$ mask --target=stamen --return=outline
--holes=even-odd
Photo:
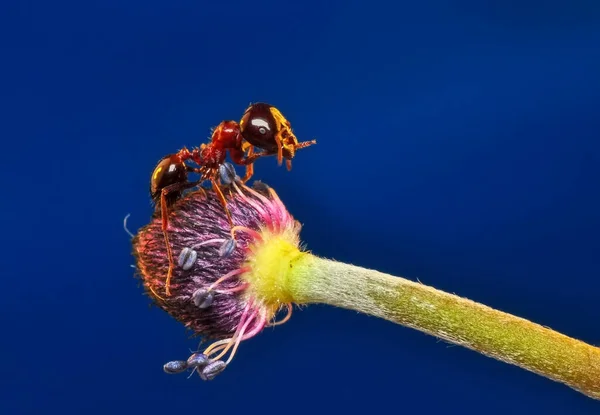
[[[260,233],[247,227],[241,226],[235,226],[231,228],[231,232],[232,238],[235,238],[235,233],[239,231],[240,232],[245,232],[251,236],[256,240],[259,241],[263,241],[263,239]]]
[[[128,228],[127,225],[127,221],[130,216],[129,212],[125,217],[123,221],[123,227],[126,233],[132,238],[136,237],[135,236]]]
[[[197,259],[197,253],[196,249],[202,246],[210,244],[219,243],[227,243],[227,240],[223,239],[211,239],[194,245],[191,247],[187,247],[183,248],[178,258],[178,266],[184,270],[189,270],[194,266]]]
[[[230,272],[226,274],[213,283],[208,287],[208,291],[210,291],[223,282],[233,277],[246,272],[248,272],[252,269],[249,267],[244,267],[237,269]]]
[[[268,205],[270,204],[270,200],[267,198],[262,194],[256,190],[251,187],[247,186],[243,186],[243,189],[247,191],[260,200],[263,204]],[[268,191],[269,187],[265,184],[263,182],[257,181],[252,185],[255,187],[262,187],[263,189]]]
[[[292,220],[290,215],[285,206],[275,191],[271,188],[268,189],[270,195],[271,195],[272,200],[269,202],[273,204],[277,207],[276,211],[280,213],[280,224],[289,222]]]
[[[188,365],[186,361],[172,361],[167,363],[163,366],[163,370],[168,374],[176,374],[184,372],[188,367]]]
[[[192,299],[194,303],[197,307],[201,309],[205,309],[211,306],[214,300],[214,294],[209,290],[201,288],[197,290],[192,294]]]
[[[290,320],[290,319],[292,315],[293,307],[292,303],[288,303],[287,305],[286,303],[287,311],[286,315],[282,320],[278,321],[274,321],[268,325],[272,327],[277,326],[283,324]]]
[[[231,342],[236,338],[240,331],[244,323],[250,309],[252,305],[252,302],[248,302],[248,303],[244,309],[240,318],[240,322],[234,334],[231,338],[218,341],[210,345],[203,353],[210,358],[211,354],[213,353],[213,349],[219,345],[226,344],[224,355],[231,345]]]
[[[220,343],[218,346],[215,347],[211,350],[211,354],[215,354],[219,352],[224,349],[231,340],[231,338],[227,338],[229,339],[222,340],[216,343]],[[223,343],[220,342],[225,342]]]
[[[261,216],[265,222],[272,222],[273,218],[270,211],[265,209],[261,204],[250,198],[245,195],[240,188],[234,182],[233,185],[238,194],[244,201],[252,206]],[[266,198],[247,186],[242,184],[242,188],[258,198],[267,206],[269,206],[269,202]]]
[[[211,244],[222,243],[227,240],[220,238],[213,238],[215,239],[210,239],[194,245],[190,248],[192,249],[196,249],[202,246]]]
[[[215,292],[223,294],[229,294],[238,292],[246,290],[250,285],[250,283],[244,283],[236,287],[230,289],[220,290],[215,290]]]
[[[253,312],[247,320],[241,324],[237,332],[227,346],[218,356],[213,359],[218,360],[222,358],[232,346],[234,347],[226,363],[228,364],[232,359],[243,336],[249,324],[255,319],[258,314],[259,310],[254,310]]]
[[[182,250],[178,258],[178,266],[186,271],[193,267],[197,259],[197,252],[194,250],[186,247],[182,249]]]
[[[244,186],[244,190],[248,191],[253,196],[259,199],[267,206],[275,205],[278,209],[267,209],[268,215],[263,216],[270,226],[272,224],[273,230],[277,231],[281,230],[281,224],[286,222],[288,218],[281,212],[287,212],[286,208],[272,188],[261,182],[255,182],[254,186],[262,186],[274,199],[270,200],[259,192],[247,186]],[[252,206],[256,208],[260,212],[265,211],[264,207],[258,208],[253,204]],[[277,217],[273,218],[272,214],[276,212]]]
[[[233,252],[237,246],[237,241],[233,238],[225,240],[219,249],[219,256],[222,257],[229,257]]]
[[[208,381],[212,380],[226,368],[227,364],[221,360],[217,360],[210,363],[201,371],[199,372],[200,376],[203,380]]]
[[[233,338],[228,338],[226,339],[220,340],[213,343],[206,349],[205,349],[204,353],[210,360],[210,355],[214,354],[224,349],[231,342]]]
[[[249,324],[255,319],[259,312],[259,310],[256,310],[251,317],[244,325],[237,340],[236,341],[233,349],[231,352],[229,357],[225,363],[228,364],[232,361],[241,342],[244,338],[244,334]],[[253,337],[257,333],[264,327],[264,318],[261,317],[261,319],[251,332],[249,333],[247,338]]]
[[[201,353],[194,353],[188,358],[187,363],[188,367],[194,367],[205,366],[209,361],[207,356]]]
[[[238,275],[249,271],[250,267],[242,267],[228,273],[213,283],[207,288],[198,288],[192,295],[192,300],[197,307],[201,309],[205,309],[211,306],[214,300],[213,290],[220,284]],[[214,292],[221,293],[234,293],[246,289],[249,284],[245,283],[229,289],[217,290]]]
[[[244,335],[241,340],[244,341],[249,339],[253,337],[261,331],[265,326],[267,321],[265,317],[261,316],[260,320],[252,330]]]
[[[219,166],[219,176],[221,181],[226,185],[232,184],[239,178],[236,173],[235,167],[230,163],[226,162]]]

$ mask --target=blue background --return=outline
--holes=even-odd
[[[596,345],[600,343],[600,199],[597,192],[600,175],[600,4],[596,1],[347,1],[124,1],[107,0],[78,2],[6,1],[0,7],[2,184],[2,317],[0,414],[329,413],[591,414],[600,411],[600,404],[564,386],[403,327],[343,310],[316,305],[295,313],[291,321],[244,344],[232,366],[214,382],[162,374],[162,363],[186,355],[196,344],[179,324],[148,303],[132,274],[129,239],[122,229],[122,217],[131,212],[130,227],[144,226],[149,217],[148,179],[156,161],[165,153],[206,142],[210,129],[223,119],[239,118],[249,102],[266,101],[277,105],[292,122],[299,139],[318,138],[318,145],[299,154],[290,174],[269,158],[257,163],[256,177],[273,185],[292,213],[305,224],[303,239],[319,255],[411,278],[535,321]]]

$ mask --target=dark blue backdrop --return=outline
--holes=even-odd
[[[213,383],[162,374],[162,363],[184,355],[196,345],[179,324],[148,304],[132,275],[129,241],[120,224],[129,211],[133,228],[141,227],[149,219],[148,180],[156,159],[185,145],[199,145],[222,118],[238,118],[251,100],[275,103],[291,119],[299,139],[318,138],[318,146],[299,154],[291,174],[270,159],[258,162],[256,177],[273,185],[294,215],[305,224],[303,238],[315,253],[415,279],[535,321],[594,344],[600,344],[600,256],[600,166],[600,4],[596,1],[331,1],[134,1],[103,0],[62,2],[8,1],[0,5],[2,181],[2,318],[0,414],[236,413],[331,413],[591,414],[600,411],[600,404],[551,381],[396,325],[342,310],[317,305],[296,313],[289,323],[245,343],[231,368]]]

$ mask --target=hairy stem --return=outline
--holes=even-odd
[[[287,274],[284,278],[286,290],[296,303],[323,303],[361,312],[413,328],[504,362],[515,365],[548,378],[565,384],[594,399],[600,399],[600,349],[524,319],[496,310],[475,302],[411,281],[372,270],[317,257],[307,252],[290,261]]]

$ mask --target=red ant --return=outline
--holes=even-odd
[[[247,108],[240,122],[230,121],[223,121],[214,129],[210,142],[190,151],[186,147],[174,154],[168,155],[161,159],[152,173],[150,189],[151,196],[156,205],[160,205],[160,211],[169,264],[165,288],[166,295],[170,295],[170,284],[174,263],[168,236],[168,208],[183,195],[184,191],[197,186],[206,180],[210,181],[226,212],[230,225],[234,227],[226,200],[220,187],[219,168],[223,166],[228,152],[233,162],[247,167],[242,183],[248,181],[253,174],[253,162],[261,157],[276,154],[280,166],[285,158],[287,169],[291,171],[291,161],[297,150],[316,144],[316,140],[299,142],[293,133],[289,122],[277,108],[265,103],[255,103]],[[188,181],[188,173],[198,173],[201,178],[196,181]],[[189,160],[200,167],[191,167],[185,163]],[[254,147],[264,150],[254,154]]]

